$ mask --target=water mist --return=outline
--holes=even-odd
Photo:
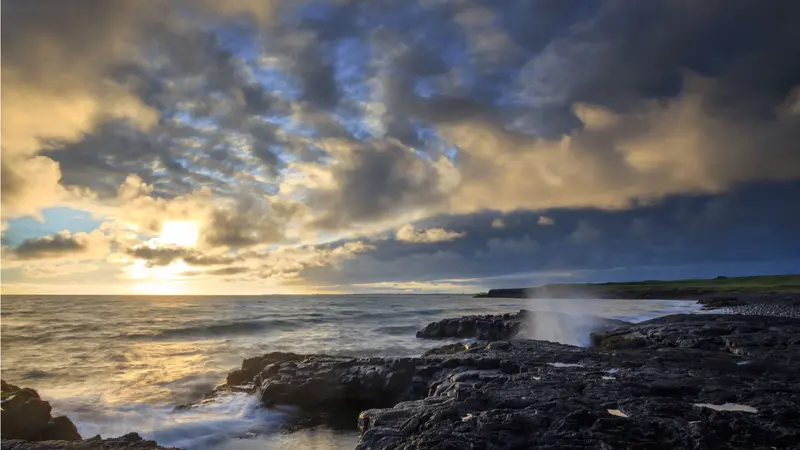
[[[583,298],[579,292],[564,293],[562,290],[557,293],[560,298],[553,298],[549,293],[540,291],[543,295],[537,298],[531,298],[528,302],[528,309],[533,312],[528,320],[525,336],[531,339],[542,340],[580,346],[588,346],[590,342],[590,334],[603,328],[602,308],[600,300],[592,299],[587,296]]]

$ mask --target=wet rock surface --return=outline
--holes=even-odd
[[[315,356],[269,363],[253,380],[265,405],[292,404],[310,413],[350,418],[356,410],[362,410],[355,422],[362,434],[358,449],[399,448],[451,449],[472,448],[602,448],[703,449],[730,448],[800,448],[800,431],[795,414],[800,408],[800,380],[797,376],[800,351],[800,319],[705,314],[668,316],[594,336],[594,349],[530,340],[500,341],[470,345],[456,344],[432,351],[419,358],[338,358]],[[715,410],[726,404],[739,407],[740,411]]]
[[[567,330],[573,327],[580,327],[584,333],[605,331],[624,326],[632,323],[619,320],[590,316],[574,316],[551,312],[537,312],[526,310],[521,310],[517,313],[509,313],[501,315],[476,315],[445,319],[431,323],[415,334],[419,338],[433,339],[456,338],[470,338],[487,341],[507,340],[518,337],[535,336],[537,324],[546,323],[554,329]]]
[[[56,440],[64,440],[71,441],[82,439],[72,421],[65,416],[51,417],[51,405],[46,401],[42,400],[37,392],[30,388],[21,388],[6,382],[0,380],[2,397],[2,414],[0,421],[0,435],[4,439],[20,439],[33,441]]]
[[[530,311],[522,310],[520,312],[500,315],[476,315],[445,319],[431,323],[416,333],[416,337],[431,339],[456,338],[475,338],[481,340],[507,340],[516,336],[530,318]]]
[[[80,441],[68,441],[52,440],[35,442],[11,439],[3,439],[0,447],[3,450],[177,450],[175,449],[158,446],[155,441],[144,440],[136,433],[132,433],[118,438],[103,439],[98,436],[88,439]]]

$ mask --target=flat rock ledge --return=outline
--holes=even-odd
[[[263,367],[255,359],[248,363],[248,373],[258,371],[251,380],[233,378],[258,394],[265,406],[295,405],[312,417],[334,417],[358,427],[361,436],[357,449],[452,449],[475,448],[511,449],[644,448],[650,449],[793,448],[800,446],[800,429],[796,414],[800,407],[800,320],[788,318],[707,314],[669,316],[592,336],[595,347],[585,348],[532,340],[500,341],[467,345],[459,343],[433,350],[418,358],[352,358],[288,354],[270,356]]]
[[[630,322],[593,316],[576,316],[552,312],[536,312],[522,309],[517,313],[510,313],[499,315],[474,315],[445,319],[430,323],[415,334],[417,338],[434,339],[459,338],[470,338],[486,341],[508,340],[519,337],[535,336],[537,324],[545,323],[554,328],[565,330],[580,327],[586,334],[595,332],[606,331],[616,328],[632,325]]]

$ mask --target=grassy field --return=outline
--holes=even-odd
[[[613,290],[638,290],[667,289],[707,289],[722,292],[800,292],[800,274],[788,275],[753,276],[745,277],[720,277],[712,279],[691,279],[671,281],[650,280],[639,282],[605,283],[576,285],[553,285],[567,287],[571,286]]]

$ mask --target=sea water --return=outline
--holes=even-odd
[[[445,342],[415,339],[415,332],[431,321],[464,315],[515,312],[521,309],[591,314],[635,322],[677,312],[696,312],[694,301],[630,300],[537,300],[474,298],[464,295],[225,296],[17,296],[2,296],[2,378],[13,384],[37,389],[43,398],[51,402],[55,414],[68,415],[85,438],[97,435],[112,437],[135,431],[161,444],[189,449],[241,450],[260,449],[319,449],[352,448],[357,440],[355,433],[323,429],[308,430],[286,435],[280,426],[296,412],[290,408],[262,409],[255,397],[240,393],[224,396],[188,409],[175,407],[200,399],[246,358],[274,351],[361,356],[416,356]]]

